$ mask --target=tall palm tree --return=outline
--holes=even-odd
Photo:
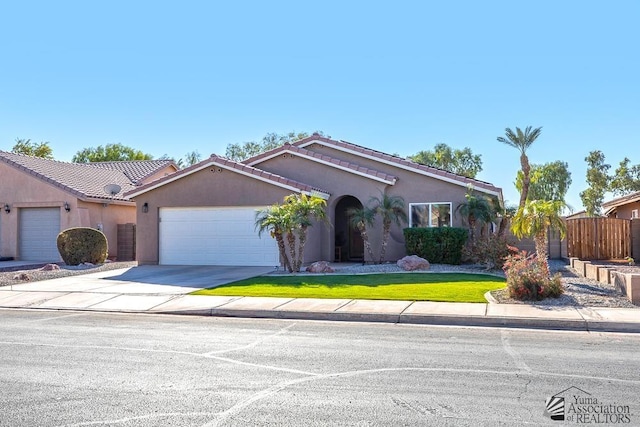
[[[465,194],[466,202],[463,203],[457,206],[456,211],[462,215],[469,228],[469,242],[472,243],[475,241],[475,232],[478,225],[483,225],[490,222],[494,219],[495,213],[491,202],[487,198],[469,193]]]
[[[379,262],[381,265],[384,261],[388,240],[392,223],[394,223],[399,226],[407,222],[407,214],[405,208],[405,203],[403,198],[399,196],[392,196],[385,193],[382,193],[380,197],[372,197],[369,202],[373,204],[372,209],[376,215],[380,215],[382,219],[383,227],[382,241]]]
[[[322,221],[326,222],[326,201],[321,198],[313,196],[308,196],[304,194],[293,194],[284,198],[286,209],[291,213],[292,225],[297,237],[298,246],[297,251],[297,256],[292,260],[294,271],[299,272],[303,263],[305,246],[309,227],[313,225],[313,221]]]
[[[359,208],[351,208],[346,211],[351,225],[357,228],[362,237],[364,246],[372,262],[374,261],[374,257],[369,239],[368,231],[367,228],[371,228],[373,226],[375,218],[375,213],[373,210],[366,207]],[[365,259],[363,257],[363,264],[365,263]]]
[[[534,129],[530,126],[526,126],[524,133],[520,128],[517,127],[515,132],[508,128],[505,129],[505,137],[497,137],[498,141],[518,149],[521,153],[520,157],[521,169],[523,174],[522,185],[522,190],[520,194],[520,199],[518,209],[522,210],[527,199],[530,185],[530,173],[531,169],[526,152],[527,150],[539,136],[541,134],[542,126]]]
[[[566,225],[560,214],[565,205],[564,201],[555,201],[533,200],[527,202],[522,210],[518,210],[513,219],[512,229],[517,238],[527,237],[533,238],[535,245],[537,258],[543,265],[548,276],[549,273],[547,248],[548,244],[548,229],[559,229],[561,238],[564,238],[566,231]]]
[[[286,252],[286,248],[284,236],[290,228],[290,215],[280,204],[276,204],[266,209],[256,211],[255,224],[259,235],[268,230],[271,236],[277,243],[280,257],[286,270],[292,273],[293,269]]]

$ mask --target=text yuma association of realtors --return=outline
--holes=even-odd
[[[584,397],[573,395],[570,403],[566,409],[566,414],[571,417],[578,423],[600,423],[613,424],[617,423],[624,424],[631,422],[630,406],[626,405],[604,404],[599,402],[597,398],[593,397]]]

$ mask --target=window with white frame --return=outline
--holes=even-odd
[[[633,209],[631,212],[631,219],[635,219],[640,218],[639,214],[639,210],[637,209]]]
[[[437,203],[410,203],[410,210],[409,227],[451,227],[451,212],[452,206],[451,202],[439,202]]]

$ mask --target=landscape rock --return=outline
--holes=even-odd
[[[401,268],[406,271],[425,270],[429,270],[430,266],[429,262],[427,260],[416,255],[410,255],[412,256],[407,256],[397,261],[397,265]]]
[[[60,267],[56,264],[46,264],[39,270],[44,271],[51,271],[60,270]]]
[[[315,273],[334,273],[335,271],[329,264],[329,262],[325,261],[319,261],[313,263],[306,268],[307,273],[308,272]]]
[[[31,279],[31,278],[28,274],[23,272],[23,273],[16,274],[13,278],[13,280],[28,281],[32,280]]]

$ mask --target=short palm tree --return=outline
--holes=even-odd
[[[369,239],[368,229],[373,226],[375,218],[375,212],[371,209],[365,207],[351,208],[346,211],[351,225],[358,229],[363,240],[364,246],[372,262],[374,261],[374,257]],[[365,259],[363,257],[363,264],[365,263]]]
[[[520,158],[521,168],[523,176],[522,183],[522,187],[518,209],[523,210],[527,198],[530,185],[530,171],[531,169],[526,152],[527,150],[539,136],[541,134],[542,126],[534,129],[530,126],[526,127],[524,132],[519,128],[517,126],[515,132],[508,128],[505,129],[505,137],[497,137],[498,141],[518,149],[521,153]]]
[[[275,239],[277,243],[280,257],[286,270],[292,273],[293,269],[286,252],[286,247],[284,237],[287,232],[290,228],[290,215],[280,204],[276,204],[266,209],[257,211],[256,214],[255,224],[260,236],[264,231],[269,231],[271,237]]]
[[[547,249],[548,243],[548,229],[556,229],[560,231],[561,238],[564,238],[566,231],[566,225],[560,214],[565,205],[564,201],[555,201],[533,200],[526,203],[524,209],[518,211],[515,215],[512,222],[512,230],[516,237],[520,238],[525,237],[533,238],[535,244],[537,257],[539,261],[543,263],[546,273],[549,274]]]
[[[379,263],[381,264],[385,261],[386,245],[387,247],[391,226],[394,223],[399,226],[407,222],[407,214],[405,208],[405,203],[403,198],[399,196],[393,196],[383,193],[382,193],[380,197],[372,197],[369,202],[373,204],[371,209],[382,218],[383,230]]]
[[[313,224],[313,221],[322,221],[326,222],[326,201],[321,198],[313,196],[308,196],[304,194],[293,194],[284,198],[284,207],[290,212],[292,221],[292,227],[297,236],[298,247],[296,256],[292,260],[293,268],[295,272],[300,272],[304,257],[304,249],[306,242],[309,227]]]
[[[459,205],[456,209],[463,217],[469,228],[469,242],[472,243],[475,241],[475,232],[478,225],[483,225],[493,221],[495,214],[492,204],[487,198],[468,193],[464,195],[467,201]]]

